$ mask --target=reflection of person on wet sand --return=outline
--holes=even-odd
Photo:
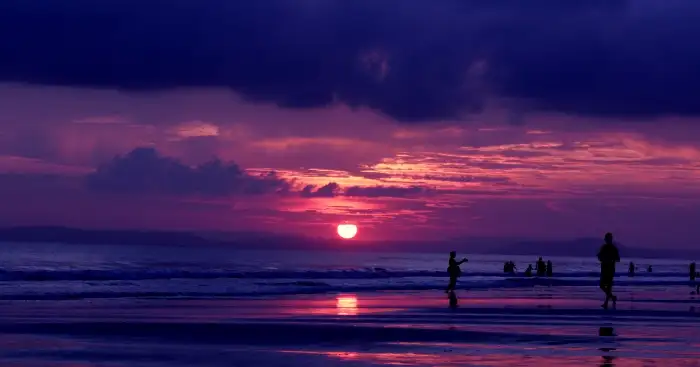
[[[463,263],[468,261],[468,259],[464,258],[460,261],[456,261],[456,251],[452,251],[450,254],[449,264],[448,269],[448,273],[450,280],[447,288],[445,292],[448,293],[454,290],[456,286],[457,278],[461,276],[461,270],[459,266]]]
[[[601,367],[613,367],[615,366],[614,359],[615,361],[615,357],[613,356],[604,356],[602,357],[603,361],[600,366]]]
[[[599,337],[615,337],[614,328],[609,326],[603,326],[599,328]],[[608,355],[603,355],[602,357],[603,361],[599,367],[610,367],[614,366],[614,361],[615,357]],[[616,348],[610,347],[600,347],[599,350],[606,353],[616,350]],[[614,339],[607,341],[609,342],[614,341]]]
[[[453,309],[458,307],[458,298],[456,294],[457,293],[453,291],[448,293],[449,305],[449,307]]]
[[[612,300],[614,305],[616,304],[617,298],[612,292],[614,276],[615,276],[615,264],[620,261],[619,251],[613,243],[613,237],[612,233],[607,233],[605,236],[605,243],[601,248],[597,256],[601,264],[600,287],[605,293],[606,297],[602,307],[607,310],[609,301]]]

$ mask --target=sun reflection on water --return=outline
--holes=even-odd
[[[338,295],[336,298],[336,302],[337,314],[341,316],[353,316],[358,314],[358,300],[355,294],[351,295]]]

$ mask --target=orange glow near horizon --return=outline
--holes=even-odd
[[[356,225],[352,224],[340,224],[337,228],[337,232],[339,236],[345,239],[351,239],[355,237],[358,231],[358,229]]]
[[[336,301],[337,315],[342,316],[353,316],[358,314],[358,301],[356,295],[338,295]]]

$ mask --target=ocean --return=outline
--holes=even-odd
[[[0,362],[5,366],[302,366],[368,365],[455,366],[545,365],[698,366],[700,338],[695,290],[688,278],[688,260],[626,259],[623,252],[616,279],[617,309],[601,310],[602,294],[597,287],[598,265],[593,248],[589,258],[542,257],[553,262],[553,278],[522,277],[523,270],[537,258],[514,256],[457,254],[469,258],[457,287],[458,307],[450,307],[445,291],[448,254],[366,253],[323,251],[242,251],[222,246],[121,246],[3,243],[0,255]],[[503,275],[503,262],[515,261],[520,274]],[[640,268],[634,278],[626,275],[629,260]]]

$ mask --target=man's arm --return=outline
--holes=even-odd
[[[462,260],[457,262],[458,265],[461,265],[463,263],[468,261],[468,260],[467,258],[463,258]]]

